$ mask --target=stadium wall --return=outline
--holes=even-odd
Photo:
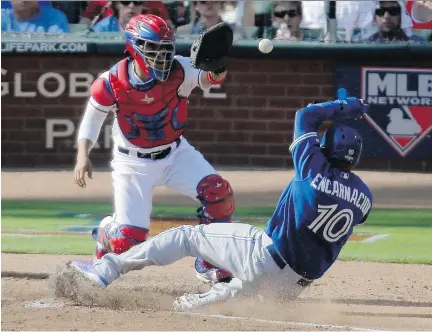
[[[333,99],[336,94],[336,68],[342,64],[359,66],[368,65],[381,66],[420,67],[431,68],[430,58],[422,53],[414,62],[409,52],[392,58],[381,53],[367,55],[367,51],[361,50],[362,55],[349,50],[346,60],[340,52],[328,52],[323,57],[316,53],[313,59],[305,47],[303,58],[297,49],[294,53],[285,52],[285,59],[280,49],[272,56],[261,56],[255,53],[247,60],[247,50],[229,60],[229,79],[220,87],[216,87],[205,93],[198,89],[193,92],[190,101],[190,124],[185,137],[200,150],[210,162],[219,165],[282,167],[292,166],[288,148],[292,140],[293,123],[295,111],[312,101]],[[97,76],[121,59],[121,55],[117,54],[2,54],[2,167],[10,168],[19,167],[72,167],[75,157],[75,137],[81,116],[88,98],[90,85]],[[417,159],[398,157],[393,158],[378,156],[365,158],[360,165],[365,169],[400,170],[430,172],[432,168],[432,156]],[[111,157],[109,133],[111,117],[102,130],[98,144],[92,154],[95,166],[106,166]]]

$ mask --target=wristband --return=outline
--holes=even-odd
[[[226,79],[227,75],[225,75],[225,76],[222,80],[218,81],[214,80],[212,77],[211,72],[207,72],[207,78],[210,83],[216,85],[216,84],[220,84],[224,82]]]

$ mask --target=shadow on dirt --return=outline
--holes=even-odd
[[[432,302],[419,302],[395,300],[375,299],[358,299],[350,298],[348,299],[333,299],[329,302],[336,304],[358,305],[379,306],[405,307],[417,307],[421,308],[422,307],[427,308],[432,307]],[[313,299],[304,299],[300,302],[309,303],[313,303],[328,302],[327,300]]]
[[[405,313],[380,313],[360,312],[346,312],[342,311],[341,313],[342,315],[351,316],[375,317],[380,317],[401,318],[419,318],[430,319],[432,318],[432,314],[423,314],[417,313],[413,314]]]

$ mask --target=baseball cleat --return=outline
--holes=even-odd
[[[194,309],[202,307],[208,305],[225,301],[231,297],[231,290],[228,283],[218,283],[211,288],[208,292],[200,294],[186,294],[176,299],[173,304],[173,311],[185,311]]]
[[[211,268],[206,271],[202,273],[198,272],[196,274],[196,278],[206,283],[216,284],[219,283],[224,283],[228,282],[233,278],[232,274],[228,271],[222,269],[212,268]]]
[[[206,283],[215,284],[221,282],[229,282],[232,280],[233,276],[229,271],[222,269],[217,268],[201,259],[197,258],[195,262],[196,278]]]
[[[102,277],[94,267],[92,261],[76,260],[74,260],[67,263],[67,266],[71,268],[76,272],[77,272],[83,277],[88,280],[92,281],[94,285],[100,288],[106,288],[108,285],[107,281]]]
[[[111,216],[107,216],[101,221],[100,225],[92,230],[92,236],[96,242],[96,248],[95,252],[94,261],[95,262],[100,259],[106,254],[110,251],[109,248],[109,241],[106,232],[106,226],[110,224],[114,224],[114,220]]]

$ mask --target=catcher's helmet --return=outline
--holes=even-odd
[[[171,69],[175,53],[175,38],[173,29],[168,24],[165,20],[155,15],[149,14],[142,14],[134,17],[129,21],[125,28],[126,52],[135,59],[141,69],[151,78],[163,81],[167,79]]]
[[[330,162],[330,163],[341,162],[340,165],[345,165],[350,169],[354,167],[358,164],[362,150],[362,138],[356,130],[344,124],[332,124],[324,133],[321,139],[320,146],[324,154]]]

